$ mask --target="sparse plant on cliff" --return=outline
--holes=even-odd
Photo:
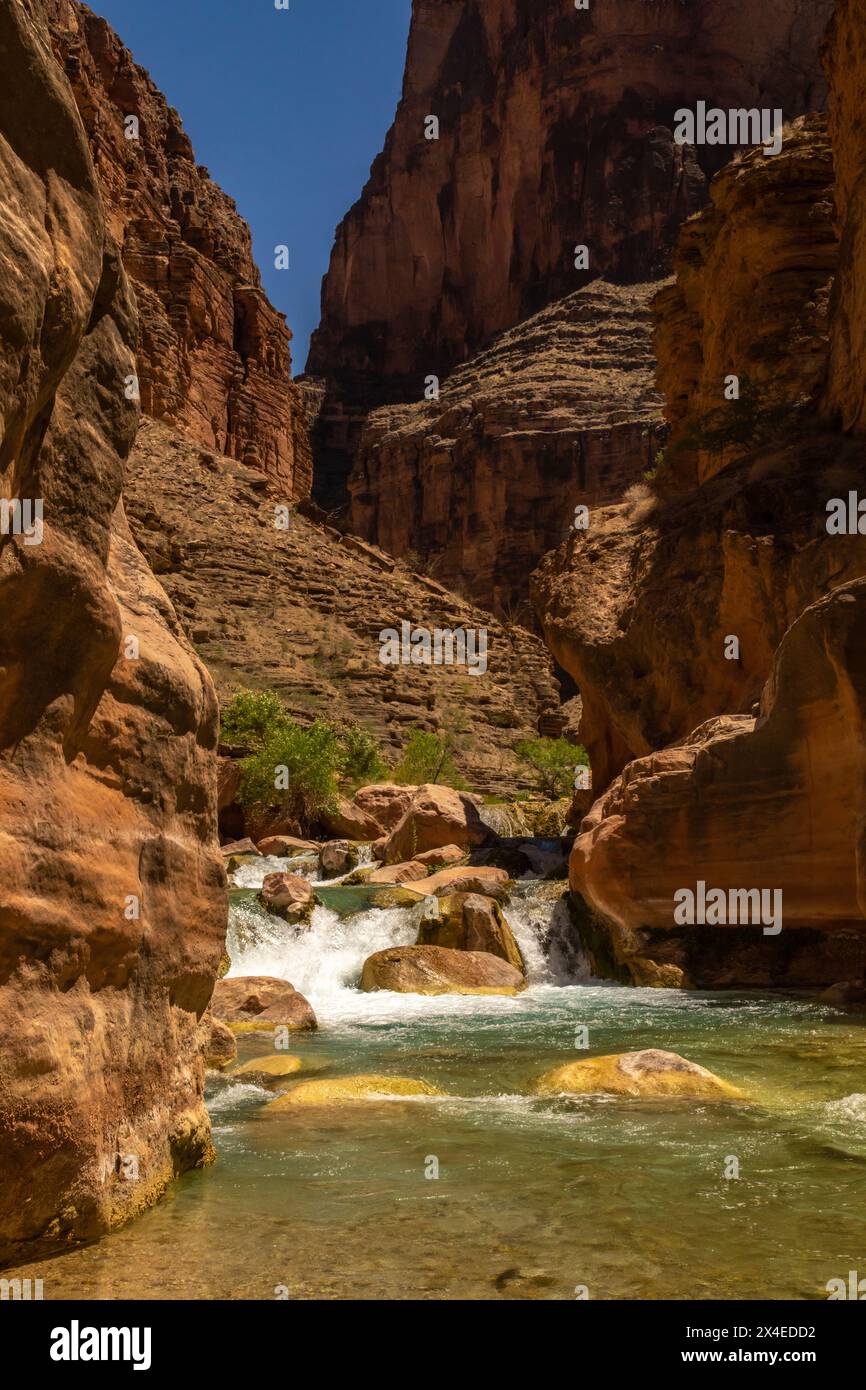
[[[515,747],[515,754],[534,771],[538,790],[553,800],[569,795],[573,788],[575,767],[588,763],[588,756],[583,748],[564,739],[539,738],[519,741]]]
[[[431,783],[448,786],[459,790],[465,789],[467,784],[461,776],[453,760],[453,754],[456,750],[456,736],[447,731],[442,735],[417,729],[411,732],[400,761],[393,771],[394,781],[408,785]]]
[[[335,808],[338,794],[338,779],[342,764],[343,752],[336,732],[332,726],[317,720],[307,728],[288,721],[271,730],[258,750],[243,761],[238,799],[245,809],[258,816],[273,811],[281,811],[302,831],[307,831],[324,811]]]

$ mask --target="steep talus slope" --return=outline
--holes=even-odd
[[[204,445],[260,468],[288,498],[309,495],[311,466],[304,397],[291,380],[290,329],[265,296],[253,257],[249,230],[232,201],[197,163],[179,116],[107,23],[76,0],[46,0],[54,46],[73,89],[90,141],[110,228],[121,247],[123,262],[134,288],[141,324],[137,363],[142,409],[147,414],[182,427]],[[138,121],[137,139],[127,138],[129,117]]]
[[[543,555],[565,537],[579,503],[594,507],[616,500],[653,465],[653,431],[660,423],[660,398],[655,388],[649,305],[657,285],[616,286],[599,281],[552,305],[497,339],[493,346],[453,372],[442,386],[438,401],[380,409],[370,416],[350,482],[352,528],[396,556],[412,551],[447,584],[466,584],[474,599],[507,611],[526,604],[526,577]]]
[[[558,711],[559,693],[548,651],[538,638],[516,625],[506,626],[475,605],[375,549],[293,512],[288,530],[275,527],[275,505],[263,494],[263,479],[253,470],[203,450],[156,422],[143,422],[130,462],[126,499],[135,534],[225,698],[244,685],[277,689],[294,715],[305,722],[314,717],[362,722],[394,756],[413,727],[433,731],[463,723],[458,761],[472,784],[482,790],[509,791],[526,776],[511,752],[519,738],[535,736],[543,714]],[[405,621],[421,627],[488,630],[487,673],[471,677],[463,666],[381,665],[379,633]]]
[[[217,707],[213,686],[128,532],[121,495],[125,460],[136,433],[139,409],[125,396],[124,381],[134,371],[137,322],[128,284],[106,221],[99,185],[71,90],[52,53],[42,0],[0,0],[0,48],[5,60],[0,91],[0,282],[0,497],[42,502],[42,533],[18,534],[6,524],[0,544],[0,1067],[0,1260],[98,1235],[154,1201],[175,1174],[212,1157],[197,1022],[209,999],[226,933],[225,876],[216,853],[215,758]]]
[[[821,107],[824,93],[816,56],[833,0],[653,0],[605,0],[580,12],[558,0],[414,0],[403,94],[394,123],[362,195],[338,229],[322,300],[322,320],[311,347],[307,371],[328,381],[318,436],[316,489],[323,502],[340,501],[363,419],[373,406],[421,399],[427,374],[445,375],[505,330],[599,275],[633,283],[665,274],[679,224],[705,202],[707,181],[731,151],[715,146],[683,147],[673,141],[674,114],[702,99],[723,107],[781,108],[788,119]],[[590,248],[589,270],[575,270],[576,245]],[[428,115],[439,120],[439,139],[424,138]]]
[[[584,821],[572,856],[571,881],[590,909],[586,929],[600,966],[640,983],[712,985],[821,984],[862,977],[866,961],[861,833],[866,679],[862,654],[866,592],[866,536],[828,530],[828,502],[862,489],[866,451],[862,437],[834,432],[835,413],[821,402],[832,368],[844,295],[832,277],[857,239],[856,211],[832,185],[822,125],[809,119],[795,124],[774,170],[757,154],[719,175],[710,207],[686,227],[677,259],[677,283],[659,296],[657,343],[672,435],[655,494],[639,508],[610,507],[589,532],[546,558],[532,581],[536,604],[552,649],[582,689],[584,738],[592,754],[596,789],[615,779]],[[761,888],[781,895],[783,931],[770,937],[755,920],[688,925],[674,921],[675,893],[702,883],[725,892]],[[728,403],[730,431],[718,430],[725,376],[732,372],[756,382],[749,408]],[[858,52],[848,43],[829,68],[836,84]],[[840,251],[835,249],[828,192],[836,198]]]

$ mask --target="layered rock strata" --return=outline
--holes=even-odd
[[[442,385],[439,400],[378,410],[370,416],[350,483],[352,529],[395,555],[416,554],[444,584],[465,588],[477,601],[527,621],[526,578],[546,551],[559,544],[575,521],[577,506],[595,507],[618,499],[653,466],[661,402],[655,386],[649,306],[657,285],[615,286],[600,281],[556,303],[500,337],[491,348],[454,372]]]
[[[211,179],[206,168],[198,164],[180,118],[108,24],[76,0],[46,0],[55,50],[73,89],[88,136],[112,234],[116,237],[137,301],[141,325],[136,374],[144,413],[181,427],[204,445],[260,469],[291,498],[307,496],[311,485],[311,464],[305,399],[291,379],[290,332],[283,316],[269,303],[253,258],[250,232],[232,200]]]

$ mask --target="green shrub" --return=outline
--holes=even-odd
[[[339,731],[339,738],[342,752],[341,775],[348,788],[354,791],[362,786],[385,780],[388,774],[388,769],[382,758],[379,746],[373,735],[358,725],[345,725]]]
[[[238,800],[242,806],[256,814],[280,810],[303,831],[309,829],[324,811],[336,807],[342,752],[336,733],[330,725],[317,721],[306,729],[289,721],[272,730],[259,749],[243,762]]]
[[[554,800],[568,795],[573,791],[575,767],[588,763],[588,756],[583,748],[564,739],[539,738],[520,741],[515,748],[515,754],[535,772],[538,790]]]
[[[234,742],[258,746],[274,732],[290,723],[289,717],[278,695],[272,691],[241,690],[233,696],[222,716],[221,736],[224,742]]]
[[[392,774],[397,783],[409,785],[428,783],[445,785],[459,790],[466,788],[466,783],[461,776],[453,760],[453,753],[456,747],[456,736],[447,732],[442,736],[416,729],[411,732],[400,761]]]

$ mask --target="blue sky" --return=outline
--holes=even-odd
[[[89,0],[92,9],[107,19],[181,115],[199,161],[234,199],[252,228],[256,255],[270,299],[285,313],[295,337],[292,346],[295,374],[303,370],[310,333],[318,322],[320,289],[338,222],[359,195],[393,118],[401,88],[412,0],[290,0],[289,12],[275,10],[273,0]],[[290,247],[291,270],[273,269],[273,247],[279,243]]]

